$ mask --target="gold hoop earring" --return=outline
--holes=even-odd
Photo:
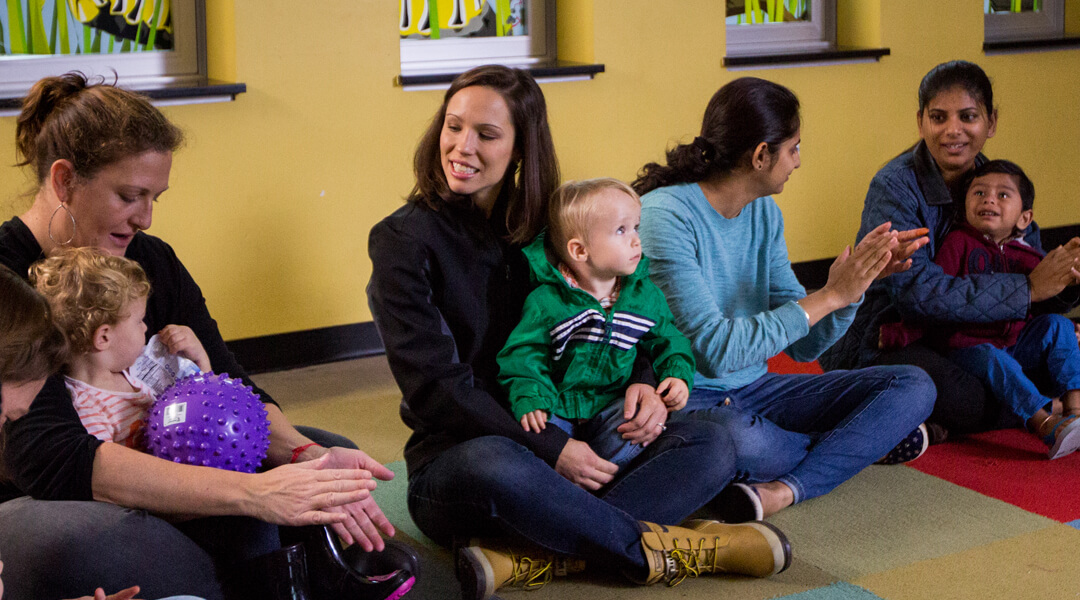
[[[51,215],[48,224],[47,232],[50,240],[59,246],[65,246],[71,243],[75,237],[76,229],[76,222],[73,215],[63,202],[60,202]],[[52,228],[53,220],[56,214],[62,208],[67,215],[71,223],[72,231],[70,236],[65,242],[58,242],[53,235]]]

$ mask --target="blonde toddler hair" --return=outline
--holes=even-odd
[[[603,207],[595,199],[598,192],[605,190],[614,190],[622,192],[640,202],[638,194],[627,184],[614,178],[595,178],[586,180],[565,182],[555,191],[549,204],[548,225],[549,239],[552,247],[562,261],[568,261],[567,252],[567,243],[575,237],[587,242],[587,231],[594,217]]]
[[[109,255],[95,248],[83,247],[79,248],[62,248],[55,255],[35,263],[30,269],[31,280],[50,305],[54,322],[67,336],[73,353],[80,354],[92,351],[94,334],[101,325],[114,325],[130,314],[131,301],[149,296],[150,285],[143,269],[134,261],[126,258]]]

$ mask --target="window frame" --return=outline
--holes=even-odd
[[[133,89],[145,89],[178,84],[195,84],[206,80],[205,0],[172,0],[171,13],[174,42],[174,50],[166,51],[78,55],[47,55],[0,59],[0,96],[24,95],[35,82],[43,77],[78,70],[89,76],[102,76],[111,82],[115,76],[118,85]]]
[[[1041,0],[1042,4],[1040,12],[984,14],[984,42],[1004,42],[1061,38],[1064,34],[1064,0]]]
[[[725,24],[727,56],[742,56],[800,52],[818,52],[836,48],[836,0],[812,0],[810,8],[810,21],[794,23],[770,23],[750,25],[731,25]]]
[[[526,0],[529,4],[528,10],[530,31],[528,35],[497,38],[455,38],[432,40],[400,39],[400,66],[402,76],[453,73],[460,73],[474,67],[486,64],[498,64],[521,67],[555,62],[556,56],[555,21],[555,2],[551,0]],[[497,0],[487,0],[491,4]]]

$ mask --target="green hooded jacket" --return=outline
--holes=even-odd
[[[690,387],[693,381],[695,365],[690,343],[673,324],[673,317],[662,292],[649,280],[647,259],[643,256],[634,273],[624,277],[618,299],[609,310],[603,309],[598,300],[584,290],[572,288],[546,256],[545,233],[541,234],[524,250],[537,286],[525,302],[521,319],[498,356],[499,382],[507,391],[515,419],[538,409],[569,419],[590,419],[611,402],[624,396],[639,348],[650,357],[658,382],[670,377],[682,379]]]

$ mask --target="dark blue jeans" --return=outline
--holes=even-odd
[[[597,455],[621,467],[627,464],[643,450],[642,446],[623,439],[617,428],[625,422],[624,413],[624,401],[620,398],[606,406],[598,413],[583,423],[577,424],[556,415],[549,415],[548,424],[556,426],[568,433],[575,439],[587,442]]]
[[[997,400],[1009,407],[1024,420],[1031,418],[1037,410],[1048,405],[1053,397],[1057,397],[1070,390],[1080,389],[1080,351],[1072,321],[1061,315],[1052,314],[1035,317],[1022,330],[1015,345],[1002,350],[988,343],[966,348],[954,349],[948,354],[951,360],[977,377],[990,388]]]
[[[622,569],[644,568],[646,564],[641,546],[639,520],[665,524],[678,524],[716,495],[734,475],[734,450],[724,429],[710,422],[674,423],[596,495],[573,484],[523,446],[500,436],[477,437],[452,447],[410,475],[408,502],[413,520],[427,536],[447,547],[457,538],[484,537],[507,537],[527,542],[556,553],[580,557]]]
[[[676,420],[705,419],[725,426],[736,445],[736,481],[751,482],[781,481],[793,490],[795,503],[825,494],[883,456],[928,417],[933,407],[936,393],[932,380],[919,368],[905,366],[889,366],[847,371],[834,371],[821,375],[790,375],[768,374],[744,387],[726,391],[695,388],[686,407],[671,417]]]

